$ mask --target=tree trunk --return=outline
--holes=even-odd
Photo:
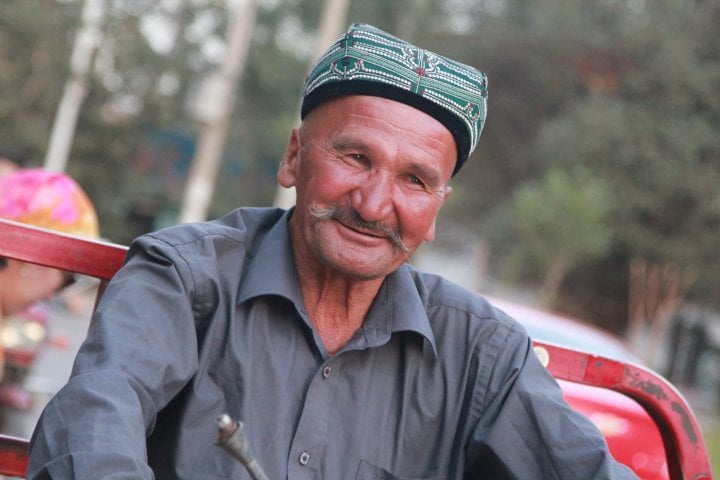
[[[661,362],[660,349],[671,323],[672,318],[698,274],[694,270],[684,271],[678,266],[673,264],[649,263],[636,257],[630,264],[627,341],[631,349],[652,368],[658,368]]]
[[[552,262],[543,278],[542,290],[541,295],[543,304],[547,307],[551,308],[556,300],[557,300],[561,285],[567,274],[569,262],[561,259]]]
[[[76,35],[70,60],[70,77],[66,83],[53,124],[44,165],[46,169],[60,172],[65,171],[74,136],[80,109],[87,93],[87,79],[92,63],[93,56],[102,38],[100,27],[104,14],[103,0],[85,0],[82,12],[82,24]]]
[[[201,99],[202,107],[201,115],[205,122],[191,166],[181,208],[179,221],[182,223],[206,220],[214,191],[225,142],[229,119],[233,109],[236,86],[245,64],[255,23],[256,13],[256,0],[239,0],[234,8],[226,36],[227,40],[227,49],[221,72],[210,77],[205,85],[207,97]]]

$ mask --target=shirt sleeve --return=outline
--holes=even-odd
[[[503,346],[499,350],[490,384],[482,386],[493,394],[487,398],[483,413],[474,431],[468,451],[468,467],[464,478],[479,478],[536,480],[560,479],[564,480],[591,479],[637,479],[632,471],[612,458],[604,438],[592,422],[567,404],[556,381],[535,356],[530,340],[518,325],[510,329]]]
[[[152,479],[153,474],[147,463],[146,438],[153,430],[157,414],[188,382],[197,369],[197,343],[193,317],[193,284],[189,269],[173,247],[147,236],[134,242],[128,254],[127,262],[110,283],[94,316],[88,335],[77,355],[69,381],[46,406],[31,438],[30,463],[26,478],[65,478]]]

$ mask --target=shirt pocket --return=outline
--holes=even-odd
[[[355,480],[446,480],[446,476],[432,476],[414,477],[400,476],[390,472],[378,466],[371,464],[365,460],[361,460],[356,475]]]

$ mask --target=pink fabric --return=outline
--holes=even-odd
[[[0,218],[3,218],[71,234],[95,237],[99,235],[98,221],[95,209],[82,188],[70,177],[63,173],[52,172],[39,168],[28,168],[0,177]]]

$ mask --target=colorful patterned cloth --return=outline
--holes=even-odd
[[[484,73],[472,67],[420,48],[370,25],[352,24],[347,31],[318,59],[306,79],[301,114],[302,119],[315,107],[332,98],[347,95],[371,95],[392,99],[412,106],[432,116],[445,125],[454,136],[458,150],[458,158],[453,175],[458,171],[475,148],[484,125],[487,111],[487,78]]]
[[[98,237],[99,233],[98,218],[94,207],[84,191],[72,178],[63,173],[50,172],[40,168],[29,168],[19,170],[13,173],[0,177],[0,218],[7,219],[40,227],[57,230],[65,233],[90,237]]]

